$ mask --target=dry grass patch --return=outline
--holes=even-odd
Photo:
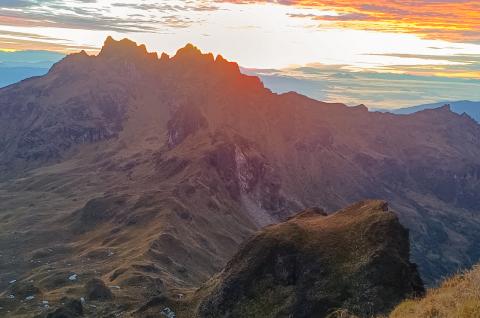
[[[417,300],[407,300],[400,304],[391,314],[389,318],[419,317],[417,318],[480,318],[480,266],[476,266],[470,271],[460,274],[448,279],[438,288],[429,290],[425,298]]]

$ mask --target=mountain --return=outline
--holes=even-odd
[[[4,87],[30,77],[45,75],[53,64],[57,62],[65,56],[61,54],[53,52],[43,51],[26,51],[4,52],[0,51],[0,87]]]
[[[411,114],[420,111],[428,109],[433,109],[441,107],[445,105],[449,105],[452,111],[459,114],[466,114],[480,123],[480,102],[466,101],[455,101],[453,102],[447,102],[428,104],[391,110],[376,110],[379,111],[389,111],[396,114]]]
[[[363,106],[353,107],[316,101],[295,93],[275,94],[265,88],[259,78],[243,75],[236,64],[201,52],[192,45],[185,46],[172,57],[147,52],[146,48],[131,41],[108,38],[97,57],[82,52],[68,56],[53,66],[45,76],[29,79],[0,90],[0,299],[7,301],[0,306],[12,316],[46,312],[39,300],[49,301],[49,306],[68,303],[61,298],[85,296],[86,284],[98,278],[113,292],[115,302],[106,306],[86,307],[95,316],[134,311],[148,299],[179,299],[191,293],[224,267],[245,240],[262,227],[283,221],[299,210],[316,205],[330,213],[357,201],[372,198],[388,200],[404,226],[410,230],[412,257],[426,283],[433,284],[443,276],[472,265],[480,259],[480,216],[480,126],[468,116],[461,116],[444,107],[404,116],[370,112]]]
[[[27,78],[44,75],[48,72],[49,68],[29,67],[6,67],[0,66],[0,87],[8,86],[9,85],[20,81]]]
[[[472,270],[460,273],[445,280],[439,287],[428,291],[426,297],[413,300],[407,300],[396,307],[394,311],[390,314],[389,318],[407,318],[426,317],[434,315],[436,317],[480,317],[480,268],[477,264]]]
[[[328,216],[321,210],[310,209],[283,223],[268,227],[246,242],[221,273],[213,278],[197,293],[206,295],[199,303],[199,317],[325,317],[341,308],[359,317],[368,317],[387,313],[403,299],[424,295],[423,285],[415,266],[409,262],[409,244],[408,233],[383,201],[367,201],[355,204]]]

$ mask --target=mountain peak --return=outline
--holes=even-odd
[[[234,74],[238,74],[240,73],[240,69],[237,63],[235,62],[231,62],[227,60],[221,55],[217,55],[215,62],[216,64],[222,66],[222,68],[229,72]]]
[[[110,36],[108,36],[105,41],[103,46],[98,56],[107,58],[118,57],[144,56],[152,55],[157,57],[157,53],[151,53],[147,52],[146,46],[143,44],[139,45],[135,42],[129,39],[125,38],[118,41],[114,39]]]
[[[90,57],[85,50],[82,50],[82,51],[75,53],[70,54],[66,56],[61,60],[53,65],[49,71],[50,74],[65,71],[70,71],[74,70],[79,67],[84,67],[85,63],[88,63],[88,60]]]
[[[439,110],[451,112],[451,106],[450,104],[446,104],[441,107],[439,107]]]
[[[205,53],[207,54],[202,53],[200,49],[189,42],[186,46],[178,50],[173,58],[176,60],[186,60],[197,61],[202,60],[208,62],[212,62],[214,61],[214,57],[212,53]]]
[[[191,43],[187,43],[184,47],[178,50],[180,52],[188,52],[194,54],[202,54],[201,50],[197,47]],[[178,52],[177,53],[178,55]]]

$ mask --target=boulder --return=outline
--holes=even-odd
[[[92,301],[105,301],[112,300],[114,296],[110,289],[108,288],[102,280],[95,278],[87,282],[85,286],[86,295],[86,299]]]

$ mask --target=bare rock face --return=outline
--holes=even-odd
[[[226,188],[230,198],[246,207],[251,219],[257,226],[262,227],[273,223],[289,215],[293,211],[302,208],[298,203],[291,200],[285,196],[279,176],[275,173],[275,169],[261,153],[251,144],[240,138],[233,138],[233,140],[223,141],[219,143],[212,149],[208,153],[205,159],[209,167],[213,168]]]
[[[172,148],[184,141],[188,136],[194,134],[199,130],[207,126],[207,121],[199,111],[196,107],[182,107],[177,109],[168,123],[168,146]]]
[[[396,216],[388,210],[386,203],[381,201],[363,201],[328,216],[308,211],[285,222],[267,228],[245,243],[240,250],[219,275],[211,279],[198,293],[207,295],[200,304],[198,317],[324,317],[340,308],[360,317],[369,317],[386,313],[404,298],[423,295],[424,288],[415,264],[410,263],[408,231],[400,224]]]

